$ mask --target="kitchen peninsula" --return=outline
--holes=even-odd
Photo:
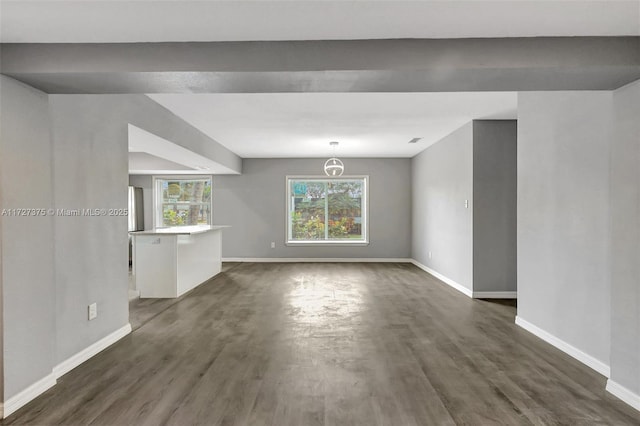
[[[222,230],[229,226],[181,226],[134,232],[129,233],[133,238],[133,259],[132,272],[136,288],[140,293],[140,298],[173,298],[178,297],[218,274],[221,270],[221,254]]]

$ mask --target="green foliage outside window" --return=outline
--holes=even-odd
[[[205,225],[211,224],[211,203],[212,191],[210,178],[173,178],[169,179],[157,178],[157,192],[159,199],[157,207],[156,220],[160,227],[182,226]]]
[[[175,210],[167,210],[169,209],[163,211],[163,224],[166,226],[179,226],[184,225],[184,214]]]
[[[313,240],[324,239],[324,232],[325,224],[321,222],[320,218],[317,216],[312,216],[307,219],[303,218],[301,212],[293,212],[292,215],[293,232],[297,239],[308,240]]]

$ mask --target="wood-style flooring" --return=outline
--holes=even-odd
[[[57,385],[4,421],[8,425],[272,425],[276,426],[351,425],[640,425],[640,414],[605,392],[605,378],[513,324],[516,310],[513,304],[470,299],[410,264],[340,263],[250,263],[226,265],[223,273],[176,301],[132,301],[133,333],[61,378]]]

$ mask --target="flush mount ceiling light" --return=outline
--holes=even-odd
[[[339,143],[337,141],[333,141],[329,143],[333,148],[333,157],[327,160],[324,165],[324,171],[326,175],[332,177],[341,176],[344,171],[344,165],[342,161],[335,156],[335,149]]]

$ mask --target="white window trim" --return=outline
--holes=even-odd
[[[153,225],[154,229],[163,228],[157,223],[158,219],[158,199],[157,179],[168,180],[172,179],[183,180],[211,179],[212,192],[210,200],[210,218],[212,223],[209,225],[213,224],[213,175],[197,175],[186,174],[182,175],[152,175],[152,197],[153,219]]]
[[[337,177],[331,177],[320,175],[287,175],[285,178],[285,184],[286,188],[285,193],[285,246],[365,246],[369,245],[369,221],[368,217],[369,209],[369,175],[345,175]],[[363,230],[364,236],[363,240],[354,241],[346,240],[341,241],[337,240],[322,240],[290,241],[289,239],[291,222],[290,217],[289,205],[291,196],[290,180],[320,180],[324,181],[337,180],[364,179],[364,188],[363,193],[365,197],[365,202],[362,208],[362,222],[361,226]]]

